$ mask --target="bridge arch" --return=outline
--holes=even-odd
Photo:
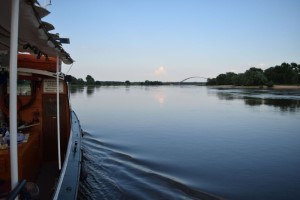
[[[195,78],[200,78],[208,80],[207,79],[209,78],[198,76],[194,76],[186,78],[179,82],[181,83],[187,80]]]

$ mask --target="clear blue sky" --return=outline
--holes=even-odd
[[[293,62],[300,63],[300,0],[251,0],[247,1],[203,0],[104,0],[87,1],[52,0],[52,5],[47,7],[52,13],[43,20],[52,23],[55,27],[54,33],[59,32],[61,37],[69,37],[72,43],[64,47],[76,61],[69,73],[75,77],[85,79],[86,75],[91,74],[96,80],[141,81],[149,80],[172,81],[179,81],[190,76],[214,77],[221,73],[232,71],[237,73],[242,72],[252,66],[264,69],[285,62]],[[64,73],[68,70],[69,66],[64,66]]]

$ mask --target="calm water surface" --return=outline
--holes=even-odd
[[[88,177],[81,183],[79,199],[205,199],[209,193],[215,195],[208,198],[221,197],[225,199],[273,199],[300,199],[300,91],[289,91],[234,89],[220,90],[197,86],[172,86],[150,87],[131,86],[123,87],[79,88],[72,90],[71,96],[73,108],[77,113],[80,119],[82,127],[86,133],[83,141],[84,159],[84,167],[88,173]]]

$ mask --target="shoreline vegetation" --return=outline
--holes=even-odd
[[[280,87],[278,85],[282,86],[281,88],[283,89],[285,84],[289,86],[285,89],[292,88],[297,88],[300,84],[300,66],[296,63],[282,63],[281,65],[277,65],[273,67],[270,67],[264,70],[258,68],[252,67],[247,70],[243,73],[237,74],[233,72],[228,72],[225,74],[220,74],[215,78],[210,78],[206,81],[208,86],[214,86],[227,85],[248,87],[258,86],[261,88],[267,87],[271,88],[275,88],[279,89]],[[296,87],[290,87],[294,85]]]
[[[73,86],[140,86],[151,86],[170,85],[196,85],[205,86],[206,84],[206,82],[169,82],[155,81],[151,81],[147,80],[143,82],[130,82],[129,80],[123,81],[99,81],[94,79],[91,75],[87,75],[86,80],[85,82],[82,78],[77,78],[72,76],[68,76],[71,78],[69,78],[72,85]]]
[[[243,86],[227,85],[219,85],[209,86],[209,85],[207,86],[211,88],[222,89],[266,89],[283,90],[300,90],[300,85],[273,85],[272,87],[264,86]]]
[[[151,81],[147,80],[143,82],[131,82],[127,80],[123,82],[121,81],[99,81],[94,79],[91,75],[87,75],[85,80],[71,76],[69,76],[72,86],[129,86],[133,85],[148,86],[173,85],[189,85],[208,86],[212,88],[226,89],[227,88],[240,88],[267,89],[265,88],[274,89],[300,89],[300,65],[296,63],[282,63],[281,65],[277,65],[263,70],[259,68],[252,67],[247,70],[243,73],[228,72],[224,74],[220,74],[215,78],[208,78],[206,82],[171,82]]]

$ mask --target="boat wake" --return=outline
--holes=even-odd
[[[79,192],[79,199],[152,199],[220,199],[220,198],[198,190],[187,185],[171,177],[165,175],[153,170],[153,166],[158,164],[145,160],[134,158],[134,157],[123,152],[115,146],[95,138],[91,134],[86,133],[83,139],[83,168],[87,171],[88,175],[86,179],[81,181]]]

